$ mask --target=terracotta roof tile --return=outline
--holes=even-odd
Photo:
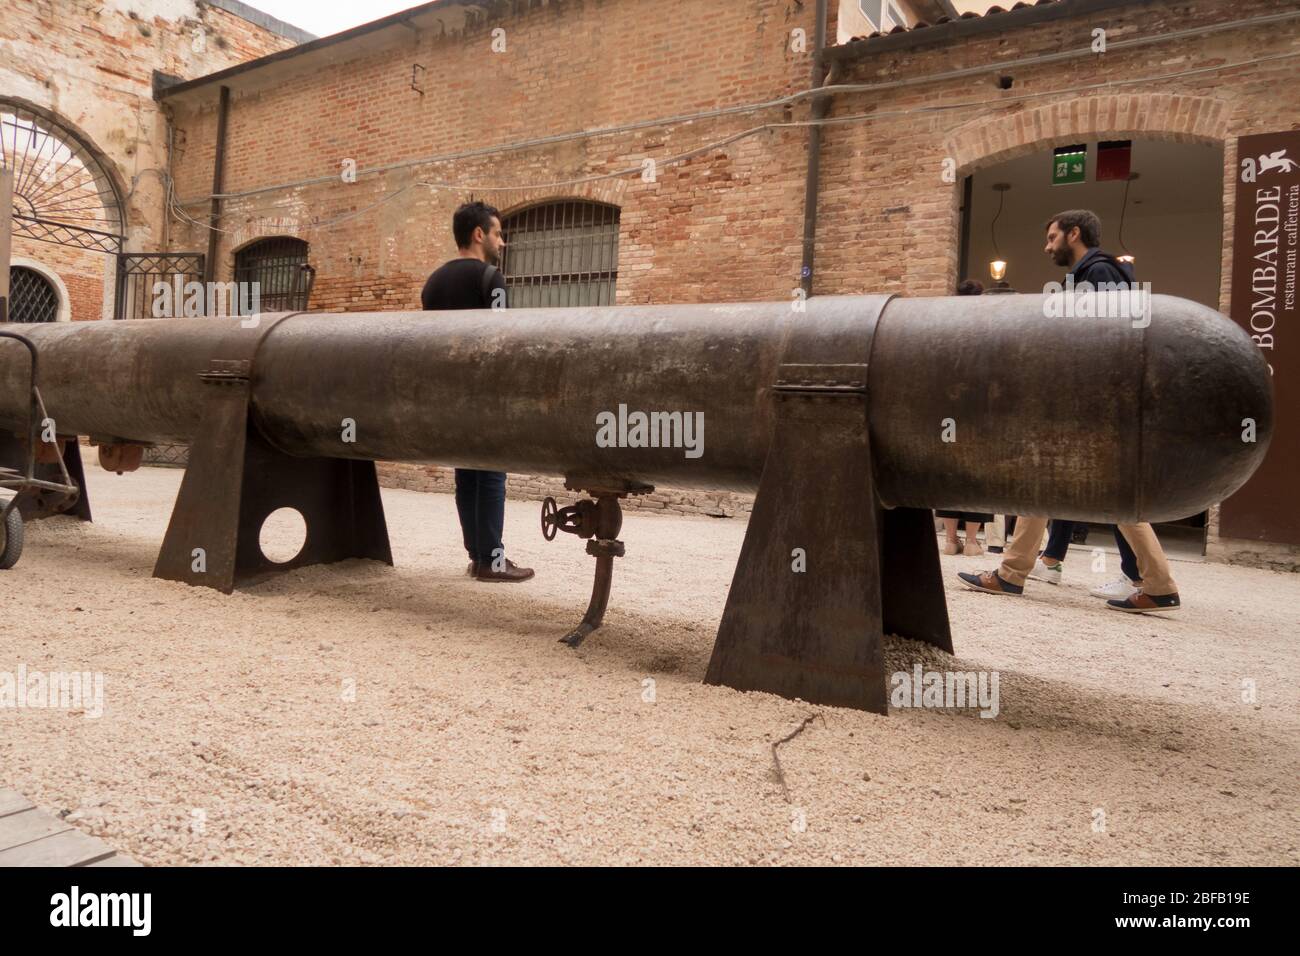
[[[873,39],[902,34],[913,34],[917,32],[946,24],[972,20],[980,20],[1034,7],[1063,5],[1071,3],[1071,0],[1020,0],[1008,8],[994,5],[982,14],[966,11],[955,19],[944,15],[931,22],[919,20],[910,27],[896,26],[887,32],[875,31],[871,33],[853,37],[842,46]]]

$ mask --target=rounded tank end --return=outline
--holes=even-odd
[[[1273,430],[1272,380],[1268,366],[1250,335],[1215,309],[1181,298],[1156,294],[1151,297],[1150,325],[1145,334],[1146,357],[1142,399],[1142,421],[1139,512],[1143,521],[1175,520],[1199,513],[1229,497],[1254,473],[1266,454]]]

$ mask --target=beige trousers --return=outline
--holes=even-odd
[[[1121,524],[1117,526],[1134,551],[1142,579],[1141,586],[1145,593],[1156,596],[1177,593],[1177,587],[1172,577],[1168,561],[1150,523]],[[1002,579],[1016,586],[1023,586],[1029,572],[1033,568],[1048,518],[1022,516],[1017,519],[1014,537],[1004,555],[1004,559],[998,573]]]

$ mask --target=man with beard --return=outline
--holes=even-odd
[[[1121,285],[1125,290],[1134,279],[1132,266],[1114,258],[1100,249],[1101,224],[1097,216],[1089,210],[1071,210],[1057,215],[1048,222],[1045,252],[1056,265],[1067,268],[1066,287],[1096,289]],[[1059,585],[1063,575],[1063,563],[1074,536],[1076,522],[1053,518],[1049,526],[1048,542],[1029,575],[1033,579]],[[1118,529],[1112,529],[1121,559],[1122,576],[1118,581],[1094,589],[1094,596],[1110,598],[1126,598],[1134,591],[1139,577],[1135,555]]]
[[[504,308],[506,304],[506,284],[498,267],[505,244],[501,230],[500,215],[495,208],[479,201],[460,205],[453,217],[453,234],[460,253],[431,274],[422,290],[421,301],[424,310],[437,310]],[[458,468],[455,472],[455,498],[465,546],[470,558],[468,573],[480,581],[516,582],[534,577],[532,568],[521,568],[504,557],[503,539],[506,473]]]
[[[1174,611],[1181,605],[1166,557],[1149,523],[1116,526],[1115,535],[1124,576],[1121,580],[1092,590],[1092,595],[1105,598],[1112,609],[1131,612]],[[1093,293],[1098,289],[1126,288],[1135,280],[1131,267],[1100,250],[1101,225],[1097,216],[1089,210],[1071,210],[1054,215],[1046,225],[1047,239],[1044,251],[1058,266],[1069,267],[1065,290]],[[1017,522],[1016,534],[999,569],[976,574],[959,573],[959,578],[968,588],[998,594],[1022,594],[1027,576],[1058,585],[1062,575],[1062,563],[1072,535],[1074,522],[1053,521],[1052,535],[1040,558],[1034,557],[1048,519],[1037,517],[1020,517]]]

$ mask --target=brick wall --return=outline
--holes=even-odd
[[[704,515],[721,518],[747,515],[752,510],[753,496],[726,492],[664,488],[645,495],[631,496],[623,500],[623,509],[686,515]],[[454,493],[455,485],[453,470],[445,467],[386,462],[380,462],[377,468],[381,485],[424,492]],[[508,478],[507,494],[510,498],[539,501],[549,496],[554,498],[563,506],[584,496],[567,490],[561,478],[511,473]]]
[[[101,319],[104,315],[105,293],[105,274],[113,275],[115,267],[112,257],[106,254],[34,240],[22,235],[14,235],[11,254],[16,264],[35,264],[56,274],[64,286],[60,293],[61,298],[66,294],[70,320]]]
[[[712,0],[657,3],[597,0],[582,4],[539,4],[521,13],[466,19],[457,29],[404,31],[386,48],[321,56],[318,67],[277,76],[258,88],[233,92],[226,158],[226,190],[234,192],[318,177],[338,177],[342,159],[354,159],[363,173],[353,185],[331,182],[281,189],[228,203],[220,249],[221,274],[230,275],[234,250],[260,235],[291,234],[309,240],[318,275],[313,307],[343,310],[418,307],[418,288],[431,269],[456,251],[450,236],[450,214],[471,190],[439,190],[413,185],[420,180],[522,188],[476,193],[506,211],[539,199],[588,196],[621,206],[619,303],[786,296],[797,281],[797,223],[802,215],[802,131],[767,132],[660,171],[658,183],[642,183],[639,177],[554,188],[536,184],[587,177],[698,147],[773,117],[722,119],[666,131],[657,128],[367,176],[364,169],[421,157],[460,152],[596,125],[611,125],[740,103],[793,91],[807,82],[810,55],[789,50],[791,28],[811,29],[811,5],[775,0],[743,4]],[[176,102],[177,190],[182,199],[207,196],[211,179],[216,87]],[[333,227],[317,224],[363,209],[405,188],[400,199]],[[412,64],[424,65],[422,96],[411,89]],[[495,29],[505,29],[506,52],[490,52]],[[194,245],[204,237],[176,226],[177,241]]]

